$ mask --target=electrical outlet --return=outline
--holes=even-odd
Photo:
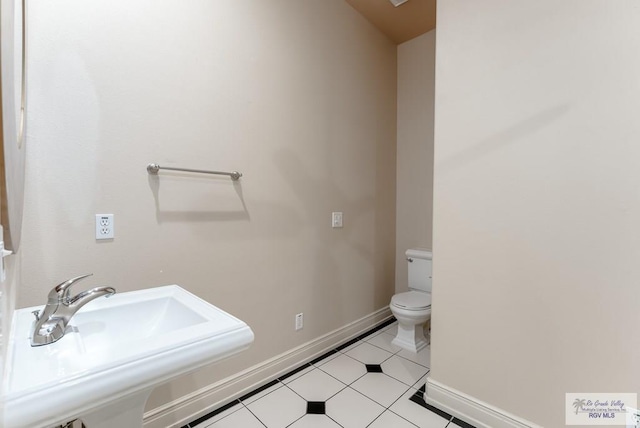
[[[295,330],[297,331],[302,329],[303,327],[303,313],[300,313],[295,316]]]
[[[97,240],[114,239],[114,214],[95,214],[95,239]]]
[[[333,212],[332,215],[332,228],[342,228],[343,226],[343,213],[341,212]]]

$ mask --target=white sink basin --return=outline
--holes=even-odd
[[[151,390],[157,385],[248,348],[253,341],[253,332],[244,322],[211,305],[176,285],[150,289],[117,294],[109,298],[99,298],[87,304],[72,318],[64,337],[52,344],[36,347],[30,345],[31,328],[34,318],[31,312],[42,307],[25,308],[15,311],[7,359],[9,370],[5,380],[4,427],[49,427],[79,417],[91,428],[92,413],[99,414],[100,426],[141,426],[143,406]],[[134,405],[133,414],[141,420],[134,425],[128,418],[109,422],[110,412],[124,414]]]

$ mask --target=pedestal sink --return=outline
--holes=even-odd
[[[253,341],[253,332],[245,323],[175,285],[150,289],[117,294],[108,299],[98,299],[88,304],[73,317],[64,337],[52,344],[36,347],[30,346],[30,335],[33,318],[32,311],[41,307],[15,310],[7,359],[9,370],[4,382],[5,394],[3,427],[48,428],[79,417],[88,428],[141,428],[144,405],[151,391],[155,386],[246,349]]]

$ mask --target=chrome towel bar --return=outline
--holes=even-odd
[[[225,175],[230,177],[233,181],[237,181],[243,174],[237,171],[229,172],[214,171],[193,169],[175,167],[171,167],[161,166],[157,164],[152,163],[147,165],[147,170],[149,174],[158,174],[160,169],[167,170],[188,172],[208,174],[221,175]]]

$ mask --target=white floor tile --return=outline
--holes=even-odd
[[[318,368],[346,384],[350,384],[357,379],[367,373],[365,364],[346,355],[341,354],[341,355],[335,358]]]
[[[366,364],[380,364],[386,360],[394,354],[389,352],[370,344],[366,342],[362,342],[357,346],[345,354],[360,361]]]
[[[214,423],[224,418],[237,411],[246,408],[240,403],[238,401],[236,405],[222,412],[221,412],[201,423],[192,427],[193,428],[203,428],[208,427]]]
[[[403,350],[397,353],[396,355],[400,356],[409,360],[415,362],[428,368],[430,367],[430,346],[428,346],[423,349],[417,353],[412,352],[407,350]]]
[[[196,428],[225,428],[229,427],[256,428],[340,428],[446,428],[449,421],[408,399],[426,383],[430,364],[430,346],[416,354],[391,344],[397,330],[396,322],[307,368],[200,424]],[[306,415],[307,401],[326,401],[326,415]],[[367,373],[365,364],[378,364],[382,366],[383,373]]]
[[[207,426],[207,428],[236,428],[240,427],[247,428],[264,428],[264,426],[253,414],[243,407],[243,408],[222,419],[212,424]]]
[[[393,356],[381,365],[384,373],[402,382],[408,386],[413,386],[421,377],[425,376],[429,369],[425,367],[404,358],[397,356]]]
[[[379,335],[383,333],[389,326],[387,326],[385,327],[380,329],[368,336],[361,340],[367,341],[374,337]]]
[[[325,401],[347,386],[318,368],[311,371],[286,385],[308,401]]]
[[[326,413],[339,424],[345,428],[360,428],[365,427],[381,414],[385,409],[378,404],[350,388],[346,388],[326,402]]]
[[[382,373],[369,373],[364,376],[353,383],[351,387],[385,407],[389,406],[406,392],[410,387],[393,378]]]
[[[396,353],[404,348],[400,347],[391,343],[394,338],[395,337],[388,334],[384,334],[382,333],[369,339],[367,342],[383,349],[392,353]]]
[[[306,402],[295,393],[287,387],[282,387],[248,405],[248,409],[264,423],[268,428],[284,428],[301,417],[306,413]]]
[[[283,380],[282,379],[282,383],[287,384],[293,381],[307,373],[312,372],[315,368],[315,366],[310,366],[306,368]]]
[[[246,405],[247,405],[255,401],[284,386],[282,383],[279,382],[274,385],[242,401]]]
[[[416,425],[413,424],[390,411],[385,411],[382,415],[373,422],[368,428],[416,428]]]
[[[390,410],[408,420],[421,428],[445,428],[449,422],[449,420],[443,418],[437,414],[409,400],[409,398],[416,392],[412,389],[411,389],[391,406]]]
[[[397,321],[395,322],[386,328],[384,329],[384,333],[391,335],[395,337],[397,335],[398,325]]]
[[[290,426],[290,428],[341,428],[338,424],[326,415],[307,414],[303,417]]]

